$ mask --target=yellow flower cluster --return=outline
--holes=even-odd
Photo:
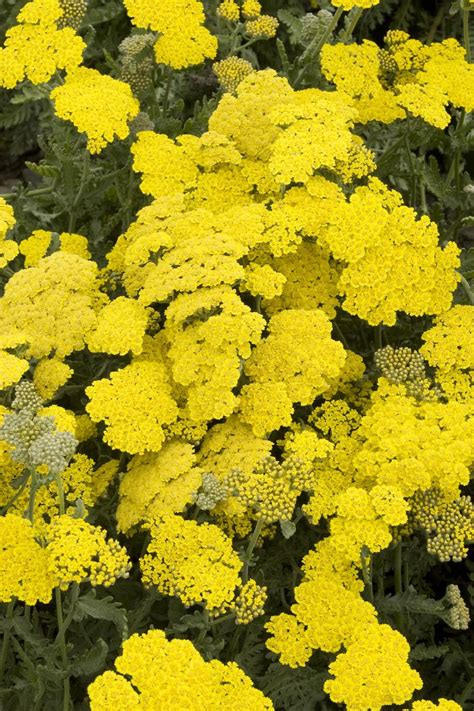
[[[135,361],[121,369],[116,371],[108,378],[97,380],[85,390],[90,401],[85,408],[94,422],[104,421],[106,425],[104,440],[113,447],[132,454],[142,454],[146,451],[159,451],[165,439],[163,426],[176,420],[178,413],[177,405],[172,397],[166,368],[161,361]]]
[[[452,294],[459,280],[455,270],[459,265],[459,249],[452,243],[441,249],[436,225],[425,216],[417,219],[415,211],[402,204],[401,196],[397,192],[389,190],[377,179],[371,179],[368,186],[357,188],[348,202],[337,200],[327,228],[320,238],[333,256],[345,265],[339,281],[339,293],[345,296],[344,309],[375,325],[382,323],[394,325],[398,311],[416,315],[441,313],[451,306]],[[382,252],[385,259],[379,260]]]
[[[72,368],[61,360],[53,357],[54,358],[44,358],[38,361],[34,372],[33,381],[37,392],[42,399],[47,400],[52,398],[56,393],[69,379],[73,373]]]
[[[216,659],[206,663],[190,641],[177,639],[167,640],[164,632],[160,630],[151,630],[144,635],[135,634],[124,642],[122,653],[115,661],[117,672],[107,671],[95,679],[88,690],[92,711],[110,711],[111,707],[119,711],[134,711],[140,708],[170,708],[176,706],[198,709],[214,709],[225,708],[231,711],[239,711],[244,708],[254,711],[270,711],[274,706],[260,691],[254,688],[252,682],[235,663],[224,664]]]
[[[15,515],[8,514],[0,518],[0,601],[9,603],[13,598],[17,598],[29,605],[34,605],[39,601],[45,603],[49,603],[55,584],[55,579],[48,567],[48,555],[46,550],[37,542],[34,528],[29,520]]]
[[[13,240],[9,239],[5,239],[7,233],[16,223],[12,207],[0,196],[0,268],[3,268],[18,255],[18,244]]]
[[[56,114],[61,118],[72,122],[79,132],[85,133],[87,137],[87,147],[91,153],[99,153],[105,146],[116,138],[123,139],[127,137],[129,133],[128,123],[139,114],[139,103],[133,95],[129,85],[111,77],[102,74],[97,70],[84,67],[69,71],[63,85],[58,87],[51,92],[51,97],[54,103]]]
[[[46,256],[54,243],[54,233],[43,230],[36,230],[27,238],[22,240],[19,246],[19,251],[25,258],[24,263],[24,267],[37,266],[42,258]],[[72,233],[62,233],[58,236],[58,247],[60,251],[75,254],[85,259],[90,259],[91,255],[88,248],[88,242],[87,238],[81,235]]]
[[[139,523],[157,519],[162,515],[182,512],[193,499],[201,484],[202,472],[195,464],[196,458],[192,445],[178,440],[168,440],[158,454],[138,455],[132,458],[127,470],[121,481],[119,491],[119,503],[116,514],[119,530],[126,532]]]
[[[86,45],[71,27],[60,26],[63,10],[60,0],[32,0],[24,5],[17,18],[17,24],[7,30],[4,47],[0,49],[0,86],[11,89],[26,78],[34,84],[40,84],[48,81],[58,69],[74,70],[82,61],[82,55]]]
[[[98,526],[94,526],[81,519],[63,515],[54,519],[47,531],[48,542],[47,546],[48,562],[48,569],[63,590],[67,589],[71,583],[89,581],[93,586],[102,585],[108,586],[114,584],[119,577],[128,577],[128,572],[131,566],[126,550],[116,541],[111,539],[106,540],[106,531]]]
[[[445,128],[452,119],[447,109],[450,105],[470,111],[474,108],[474,69],[466,60],[464,49],[454,38],[425,45],[401,31],[390,31],[386,37],[386,50],[380,51],[376,44],[367,39],[361,45],[325,44],[321,54],[322,68],[325,76],[336,84],[337,88],[352,97],[362,123],[372,120],[377,120],[388,123],[408,115],[418,116],[438,128]],[[346,71],[349,64],[352,71]]]
[[[242,80],[254,71],[250,62],[242,58],[232,56],[213,64],[213,70],[222,88],[230,93],[235,94],[238,87]]]
[[[84,349],[86,334],[96,321],[95,309],[98,292],[97,278],[98,272],[97,266],[93,262],[65,252],[57,252],[43,259],[38,266],[16,272],[7,283],[3,296],[0,300],[0,325],[2,332],[13,328],[21,331],[28,345],[27,354],[36,358],[48,357],[53,351],[57,357],[62,358],[76,350]]]
[[[151,541],[140,563],[144,585],[153,585],[163,594],[178,596],[186,606],[198,603],[205,605],[210,611],[227,607],[232,603],[236,588],[240,581],[239,573],[243,565],[232,547],[232,541],[216,525],[205,523],[199,524],[191,520],[185,520],[177,515],[165,514],[151,524]]]
[[[264,613],[264,607],[267,597],[267,588],[264,586],[259,586],[252,578],[244,584],[234,600],[232,607],[237,624],[248,624],[255,619]]]
[[[334,702],[345,704],[348,711],[360,711],[360,709],[379,709],[386,705],[400,704],[410,698],[414,691],[421,688],[422,681],[418,673],[409,667],[407,661],[410,648],[408,643],[402,635],[387,625],[373,625],[367,629],[362,637],[347,646],[347,651],[339,655],[329,666],[329,672],[334,678],[325,682],[324,688]]]
[[[217,50],[217,40],[203,24],[205,19],[203,5],[200,0],[160,0],[159,4],[152,0],[125,0],[125,6],[133,24],[137,27],[151,30],[160,33],[154,47],[156,61],[179,70],[193,65],[200,64],[207,58],[211,59],[215,57]]]

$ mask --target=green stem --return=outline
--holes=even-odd
[[[38,488],[38,484],[37,480],[36,471],[32,469],[31,474],[31,482],[29,499],[28,512],[28,518],[33,524],[34,520],[34,510],[35,498]]]
[[[58,491],[59,505],[59,511],[60,515],[65,515],[65,503],[64,490],[61,476],[58,472],[56,475],[56,482]]]
[[[365,587],[365,592],[370,602],[374,602],[374,598],[372,577],[371,568],[372,562],[370,553],[366,557],[363,552],[361,555],[361,563],[362,571]],[[369,561],[369,566],[367,565],[367,561]]]
[[[382,326],[381,324],[376,327],[375,334],[375,339],[376,349],[378,350],[382,348],[383,346],[382,330]]]
[[[62,599],[60,587],[55,587],[55,593],[56,611],[57,615],[58,631],[57,640],[59,645],[63,667],[66,675],[63,681],[63,711],[69,711],[70,705],[70,683],[68,669],[68,663],[66,642],[65,635],[65,628],[62,605]]]
[[[255,527],[250,538],[245,554],[245,561],[242,576],[243,583],[246,583],[248,580],[249,569],[249,565],[253,551],[263,528],[264,523],[263,519],[259,518],[256,523]]]
[[[450,0],[444,0],[437,13],[434,19],[429,32],[426,38],[426,44],[430,44],[434,39],[438,28],[450,4]]]
[[[365,9],[358,7],[356,7],[350,19],[346,30],[343,35],[343,41],[346,42],[352,37],[354,30],[360,19]]]
[[[396,594],[400,594],[403,592],[402,575],[402,561],[403,563],[402,554],[402,539],[397,544],[394,551],[394,582],[395,590]],[[397,612],[396,619],[397,626],[401,632],[404,626],[403,615],[401,612]]]
[[[461,283],[468,297],[468,298],[472,305],[474,305],[474,294],[466,278],[461,274],[459,274]]]
[[[168,72],[163,98],[162,109],[162,119],[166,118],[167,113],[169,104],[169,100],[172,82],[173,73],[171,69]]]
[[[397,544],[395,548],[394,555],[394,578],[395,592],[400,595],[403,591],[402,580],[402,541],[400,540]]]
[[[5,630],[3,638],[2,647],[0,655],[0,680],[2,680],[4,675],[6,663],[7,660],[10,642],[10,625]],[[6,615],[6,620],[11,621],[13,617],[13,613],[16,600],[13,598],[8,604]]]
[[[80,588],[78,583],[74,582],[71,589],[71,597],[69,610],[63,624],[63,634],[65,634],[73,619],[74,614],[77,600],[79,596]],[[60,642],[60,632],[58,631],[56,638],[56,642]]]
[[[469,25],[469,12],[470,14],[469,6],[463,3],[463,33],[464,43],[466,51],[466,58],[468,63],[471,63],[472,59],[471,46],[470,48]]]
[[[89,174],[90,164],[90,154],[86,153],[84,160],[83,167],[79,189],[73,201],[71,208],[71,214],[70,212],[68,231],[72,232],[75,227],[76,219],[76,208],[82,198],[87,181],[87,178]]]
[[[327,42],[337,25],[344,11],[342,7],[338,7],[332,18],[332,19],[323,35],[319,40],[315,39],[309,46],[304,54],[310,54],[314,57],[318,56],[323,46]],[[297,87],[300,83],[309,65],[307,63],[300,71],[295,79],[294,86]]]
[[[0,515],[3,516],[21,495],[24,491],[28,483],[30,478],[29,476],[25,476],[25,479],[12,498],[4,505],[0,511]]]
[[[25,191],[24,195],[30,197],[45,195],[53,192],[56,186],[52,185],[51,186]],[[20,193],[16,192],[11,193],[0,193],[0,197],[4,198],[5,200],[12,199],[18,197]]]

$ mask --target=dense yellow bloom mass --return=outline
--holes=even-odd
[[[134,635],[124,643],[122,654],[115,661],[116,672],[108,671],[98,677],[88,688],[92,711],[110,711],[111,707],[119,711],[127,711],[143,708],[170,708],[178,705],[194,711],[225,708],[231,711],[239,711],[243,708],[253,711],[268,711],[273,708],[271,701],[255,688],[250,680],[235,663],[224,664],[216,659],[206,663],[189,640],[175,639],[168,641],[163,630],[152,630],[143,635]]]
[[[121,355],[125,355],[130,351],[135,355],[139,355],[142,351],[142,345],[148,320],[147,310],[135,300],[124,297],[119,297],[105,306],[97,315],[97,322],[93,330],[89,334],[87,340],[88,349],[94,352],[100,352]]]
[[[433,327],[425,332],[422,337],[425,342],[421,349],[421,353],[428,363],[444,371],[454,368],[461,370],[474,370],[474,344],[472,336],[474,332],[474,308],[470,305],[455,305],[448,311],[437,318]]]
[[[14,226],[16,221],[14,215],[13,209],[6,201],[3,197],[0,197],[0,239],[3,240],[9,229],[10,229]]]
[[[72,375],[73,371],[69,365],[57,358],[43,358],[38,363],[35,369],[33,380],[37,393],[45,400],[51,399],[58,389],[66,383]]]
[[[72,233],[62,233],[58,235],[46,230],[36,230],[27,238],[22,240],[19,246],[20,253],[25,256],[24,267],[37,266],[41,259],[46,256],[56,238],[61,251],[77,255],[88,260],[91,256],[88,247],[88,242],[87,238],[81,235]]]
[[[403,205],[400,193],[388,189],[377,179],[371,179],[368,186],[357,188],[348,202],[337,202],[334,211],[329,218],[329,226],[321,236],[321,240],[335,258],[345,263],[339,282],[339,292],[345,296],[344,309],[375,325],[382,323],[394,325],[398,311],[416,315],[441,313],[451,306],[452,294],[458,282],[459,250],[454,243],[450,243],[443,249],[439,248],[438,228],[426,215],[417,220],[415,211]]]
[[[47,550],[48,556],[48,568],[51,573],[59,582],[60,588],[65,589],[73,582],[79,583],[89,580],[93,586],[100,585],[111,585],[120,577],[128,577],[128,571],[131,566],[125,549],[119,545],[117,541],[110,539],[106,539],[106,531],[98,526],[94,526],[81,519],[64,515],[54,519],[46,533],[48,540]]]
[[[326,44],[322,51],[322,68],[325,76],[353,98],[362,124],[373,119],[389,123],[408,114],[421,117],[427,122],[439,128],[445,128],[452,119],[447,109],[450,105],[470,111],[474,106],[474,69],[466,60],[464,48],[453,38],[425,45],[417,40],[411,39],[405,32],[389,31],[386,37],[386,49],[381,51],[375,43],[366,40],[360,45]],[[352,71],[346,71],[349,63]]]
[[[178,515],[164,514],[151,525],[152,538],[145,555],[140,562],[144,585],[153,585],[163,594],[178,596],[187,607],[200,602],[210,610],[220,609],[231,604],[236,588],[240,581],[239,574],[242,564],[232,547],[232,541],[216,525],[205,523],[198,525],[194,520],[185,520]]]
[[[90,400],[85,408],[95,422],[104,421],[106,425],[104,439],[110,446],[132,454],[142,454],[146,451],[159,451],[165,439],[163,425],[171,423],[177,418],[178,411],[168,383],[168,374],[164,365],[155,361],[137,361],[111,374],[110,378],[97,380],[85,390]]]
[[[432,486],[436,486],[456,494],[460,486],[469,483],[469,467],[474,459],[474,422],[471,405],[459,402],[419,402],[411,396],[407,396],[403,386],[390,385],[381,378],[378,391],[373,394],[371,406],[361,421],[357,434],[365,442],[353,458],[356,481],[365,486],[371,482],[398,488],[405,496],[409,496],[419,489],[425,490]]]
[[[359,638],[347,647],[347,651],[338,655],[335,661],[329,665],[329,672],[335,677],[325,682],[324,689],[335,703],[344,703],[349,711],[360,711],[364,709],[379,711],[384,705],[400,704],[408,700],[415,690],[422,688],[422,682],[418,672],[411,669],[407,662],[410,646],[402,635],[387,625],[370,625]]]
[[[169,440],[157,454],[149,454],[135,457],[131,460],[127,472],[121,480],[119,492],[120,501],[117,510],[118,530],[127,531],[141,522],[158,518],[163,514],[181,512],[191,502],[201,483],[202,471],[194,465],[196,458],[191,444],[176,440]]]
[[[0,391],[18,382],[27,370],[29,369],[29,365],[28,361],[4,350],[0,350]]]
[[[437,703],[429,701],[424,700],[418,701],[413,702],[410,708],[413,711],[434,711],[437,709],[440,711],[462,711],[462,707],[454,701],[448,700],[444,698],[440,698]]]
[[[212,35],[203,24],[205,18],[202,1],[198,0],[160,0],[160,4],[147,0],[125,0],[126,9],[134,25],[145,29],[149,28],[159,33],[155,46],[156,61],[170,66],[175,69],[181,69],[201,63],[206,59],[215,57],[217,50],[217,38]]]
[[[84,347],[86,335],[95,322],[95,300],[98,294],[97,281],[97,268],[95,263],[65,252],[59,252],[42,259],[38,266],[22,270],[14,274],[6,285],[3,297],[0,300],[0,326],[2,330],[17,328],[23,332],[28,343],[28,355],[39,358],[50,355],[52,351],[60,358]]]
[[[3,268],[18,255],[18,246],[16,242],[10,239],[5,239],[8,232],[15,224],[16,220],[15,219],[12,207],[0,196],[0,268]],[[1,78],[1,63],[0,65],[0,80]]]
[[[46,550],[36,541],[34,529],[30,521],[15,515],[8,514],[0,518],[0,601],[9,603],[13,598],[17,598],[29,605],[34,605],[39,601],[45,603],[49,603],[56,581],[48,567],[48,555]]]
[[[322,394],[329,386],[330,379],[337,377],[344,363],[345,353],[342,344],[331,339],[331,323],[324,312],[320,310],[289,309],[281,311],[271,318],[267,326],[269,335],[259,343],[246,363],[245,370],[254,383],[260,384],[273,383],[284,384],[289,400],[306,405],[311,404],[317,395]],[[256,412],[251,418],[250,424],[258,421]]]
[[[51,97],[54,103],[56,114],[61,118],[72,122],[79,132],[87,134],[87,147],[91,153],[99,153],[105,146],[116,138],[125,139],[129,133],[129,123],[139,112],[139,103],[133,95],[129,85],[93,69],[81,67],[73,71],[69,71],[64,84],[51,91]]]
[[[40,84],[48,81],[58,69],[74,70],[81,62],[85,44],[72,28],[59,26],[63,11],[59,0],[33,0],[24,5],[17,18],[17,24],[7,30],[4,47],[0,49],[0,85],[8,89],[13,88],[26,78],[34,84]]]

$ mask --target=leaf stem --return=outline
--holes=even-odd
[[[58,586],[55,589],[56,615],[57,613],[58,632],[57,641],[59,645],[63,667],[66,675],[63,681],[63,711],[69,711],[70,705],[70,683],[68,667],[68,661],[65,634],[65,627],[63,614],[61,590]]]
[[[4,675],[6,663],[7,660],[10,642],[10,637],[11,631],[10,626],[5,628],[0,656],[0,680],[2,680]],[[11,621],[13,617],[13,613],[16,600],[14,597],[8,604],[6,614],[6,620]]]
[[[248,581],[249,565],[253,551],[263,528],[264,522],[262,518],[258,518],[257,521],[249,541],[247,548],[245,552],[245,559],[244,568],[242,574],[242,579],[245,584]]]
[[[344,11],[342,7],[338,7],[332,18],[332,19],[321,38],[318,41],[316,37],[308,47],[305,54],[310,55],[310,53],[314,57],[318,56],[322,48],[329,38],[336,27]],[[294,86],[296,87],[299,85],[305,74],[309,64],[304,65],[295,79]]]
[[[343,41],[346,42],[350,39],[364,11],[364,8],[356,7],[352,15],[349,19],[349,23],[343,35]]]
[[[461,283],[471,304],[474,305],[474,294],[467,279],[461,274],[459,274]]]
[[[469,15],[470,11],[469,6],[467,0],[465,0],[462,6],[463,32],[464,43],[466,51],[466,58],[468,63],[472,63],[472,55],[470,43],[469,30]]]

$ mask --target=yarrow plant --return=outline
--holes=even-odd
[[[13,0],[0,8],[0,150],[6,158],[0,176],[0,705],[4,708],[112,711],[136,709],[256,710],[455,711],[474,707],[474,653],[469,632],[474,576],[468,548],[474,539],[472,480],[474,461],[474,255],[471,176],[474,96],[472,3],[462,0],[432,9],[428,3],[367,0],[302,1],[248,0]]]

